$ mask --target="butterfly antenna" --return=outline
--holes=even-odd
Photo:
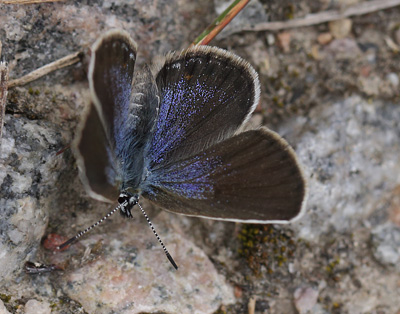
[[[177,271],[178,267],[172,257],[168,251],[166,247],[158,235],[151,222],[144,210],[138,202],[137,204],[145,217],[150,227],[155,235],[157,239],[161,245],[168,259],[173,266]]]
[[[120,204],[105,216],[101,219],[89,227],[82,231],[81,231],[73,237],[68,240],[56,248],[59,250],[61,250],[63,249],[78,239],[86,233],[97,226],[103,222],[108,218],[111,216],[122,207],[122,204]]]

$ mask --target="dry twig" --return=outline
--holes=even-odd
[[[262,23],[241,29],[247,31],[269,31],[300,27],[309,26],[331,21],[338,20],[352,16],[362,15],[394,7],[400,5],[400,0],[374,0],[363,2],[350,7],[342,11],[332,10],[307,15],[303,18],[296,19],[280,22],[270,22]]]
[[[255,312],[256,303],[256,299],[254,296],[250,298],[248,304],[248,314],[254,314]]]
[[[40,68],[31,72],[24,76],[20,78],[9,81],[9,88],[17,86],[24,85],[41,77],[51,72],[65,67],[71,65],[80,61],[81,57],[81,52],[76,52],[72,54],[55,61]]]

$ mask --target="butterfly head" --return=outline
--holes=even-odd
[[[138,195],[135,195],[128,192],[121,192],[118,198],[118,202],[120,206],[120,211],[121,215],[128,218],[132,218],[131,209],[138,203],[138,199],[139,199]]]

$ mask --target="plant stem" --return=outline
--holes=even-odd
[[[209,25],[193,42],[190,46],[199,45],[206,45],[235,17],[247,4],[251,0],[235,0],[228,8]]]

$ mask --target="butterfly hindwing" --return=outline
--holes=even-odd
[[[160,106],[158,118],[147,157],[150,171],[166,164],[192,155],[232,135],[243,123],[249,116],[259,101],[260,90],[258,76],[252,67],[244,60],[224,50],[214,47],[198,46],[187,50],[180,54],[170,54],[156,76],[156,81],[160,96]]]
[[[92,196],[103,201],[116,201],[119,191],[127,187],[136,188],[141,180],[144,167],[144,150],[149,144],[149,138],[156,119],[159,99],[155,82],[150,69],[146,66],[134,76],[134,68],[136,56],[136,45],[127,33],[119,30],[113,30],[106,33],[96,41],[92,47],[92,51],[88,77],[91,91],[91,104],[77,133],[77,138],[74,143],[74,148],[84,185]],[[133,78],[135,82],[134,88],[132,84]]]
[[[142,195],[164,208],[172,212],[187,215],[226,220],[260,223],[281,222],[293,219],[301,213],[304,206],[304,199],[306,195],[306,185],[303,173],[298,163],[294,152],[285,140],[275,133],[265,128],[242,133],[210,147],[204,151],[186,159],[170,164],[166,167],[153,172],[148,179],[148,185]]]
[[[119,180],[116,167],[116,157],[113,150],[109,144],[105,131],[97,111],[91,102],[89,108],[84,115],[83,122],[78,130],[77,135],[72,146],[80,172],[80,176],[83,183],[90,196],[101,201],[114,202],[119,192],[117,188],[119,184]]]

